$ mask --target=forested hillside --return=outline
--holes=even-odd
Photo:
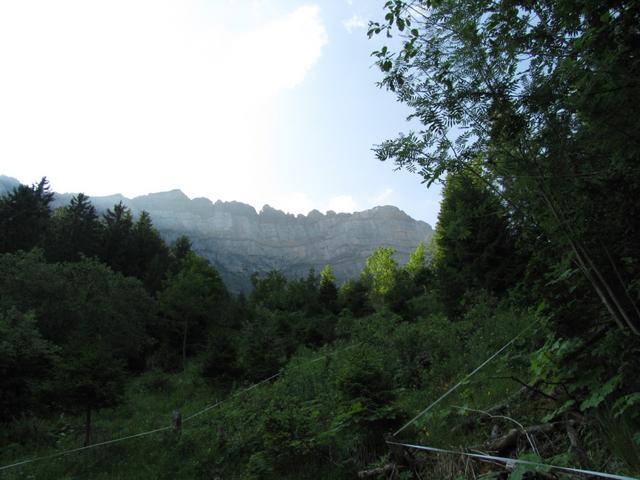
[[[253,276],[250,294],[231,295],[215,268],[193,252],[186,236],[166,246],[146,213],[136,218],[120,203],[99,217],[87,197],[79,193],[66,207],[53,210],[46,178],[30,187],[18,186],[0,199],[0,477],[10,479],[109,478],[289,479],[308,478],[468,479],[563,479],[581,477],[640,478],[640,234],[637,227],[640,186],[640,121],[635,111],[639,98],[640,5],[634,2],[393,1],[386,2],[380,23],[370,24],[370,36],[400,38],[374,52],[386,87],[411,108],[423,129],[376,146],[378,158],[418,173],[426,183],[443,182],[443,197],[434,238],[429,245],[419,244],[406,263],[398,265],[389,247],[376,248],[359,275],[339,285],[329,267],[294,280],[277,271]]]

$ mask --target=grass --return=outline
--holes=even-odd
[[[170,430],[66,455],[51,459],[46,459],[0,472],[0,479],[27,479],[106,478],[113,479],[160,478],[156,473],[163,471],[169,473],[180,469],[175,447],[179,450],[188,444],[188,432],[180,436]],[[194,365],[184,373],[172,374],[152,371],[134,379],[128,385],[123,404],[117,408],[101,410],[94,415],[93,430],[93,444],[170,425],[172,411],[178,409],[185,417],[201,409],[221,396],[205,384]],[[24,421],[21,445],[13,444],[3,450],[1,457],[3,465],[31,458],[50,455],[82,446],[84,421],[83,416],[52,416],[48,419]]]

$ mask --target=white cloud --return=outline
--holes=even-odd
[[[343,25],[350,34],[356,29],[364,28],[367,24],[364,18],[361,17],[355,14],[350,18],[343,21]]]
[[[346,213],[350,213],[358,210],[358,206],[356,201],[349,195],[339,195],[330,199],[327,210],[332,210],[338,213],[342,212]]]
[[[225,16],[201,0],[114,0],[107,2],[88,2],[84,0],[26,0],[18,2],[0,2],[0,150],[1,171],[28,183],[48,174],[56,191],[83,191],[94,196],[118,191],[130,195],[180,187],[189,195],[258,202],[257,193],[270,183],[273,148],[270,127],[273,123],[275,97],[283,90],[299,85],[320,57],[328,38],[317,6],[304,6],[249,28],[230,28]],[[242,19],[245,11],[232,10],[231,15]],[[226,8],[239,9],[238,2],[227,2]]]
[[[237,39],[231,45],[227,61],[242,72],[243,76],[232,75],[234,85],[239,79],[244,85],[246,94],[256,90],[263,93],[274,93],[285,88],[292,88],[301,83],[307,73],[320,57],[322,49],[329,39],[321,22],[318,6],[303,6],[285,17],[267,23],[261,27]]]
[[[252,0],[249,6],[249,12],[251,16],[255,17],[259,17],[264,15],[265,11],[271,8],[272,4],[270,0]]]

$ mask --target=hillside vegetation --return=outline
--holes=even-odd
[[[253,289],[249,297],[229,295],[216,270],[192,252],[186,237],[167,248],[145,214],[134,222],[126,208],[117,205],[99,220],[86,197],[78,196],[69,207],[50,212],[46,181],[14,190],[0,202],[4,232],[45,231],[46,235],[14,235],[27,243],[8,245],[0,258],[2,358],[2,461],[7,464],[166,427],[163,431],[0,471],[7,478],[352,478],[359,472],[377,472],[392,478],[463,478],[503,469],[449,455],[411,454],[387,445],[387,440],[458,449],[464,447],[550,463],[638,474],[638,349],[636,337],[584,302],[588,290],[572,275],[532,277],[527,270],[541,268],[538,254],[519,245],[496,198],[478,182],[453,174],[447,183],[435,241],[429,248],[420,243],[405,265],[396,265],[391,248],[381,247],[372,254],[359,277],[337,286],[330,268],[293,281],[276,272],[252,278]],[[395,437],[389,436],[515,337],[508,349]],[[184,421],[181,433],[170,428],[172,411],[181,411]],[[566,321],[579,313],[583,328],[578,330]],[[529,435],[519,435],[518,425],[532,429]]]

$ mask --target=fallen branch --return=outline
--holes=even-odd
[[[492,441],[487,444],[487,447],[490,451],[502,453],[515,448],[521,436],[524,436],[529,439],[533,435],[541,433],[547,434],[560,427],[565,426],[568,422],[554,422],[527,427],[523,429],[521,428],[515,428],[510,430],[507,434]]]
[[[454,407],[462,410],[480,413],[488,416],[494,419],[503,419],[511,422],[516,424],[519,428],[519,432],[524,433],[534,453],[539,454],[535,444],[532,438],[521,423],[510,417],[503,415],[494,415],[482,410],[472,409],[465,407],[458,407],[454,406]],[[496,435],[495,434],[497,425],[494,425],[494,429],[492,431],[492,440]]]
[[[576,430],[574,427],[574,421],[568,421],[566,426],[566,430],[570,443],[571,450],[576,453],[580,462],[581,467],[586,468],[590,467],[590,463],[588,458],[582,446],[580,441]]]
[[[358,478],[365,478],[374,477],[388,473],[395,470],[396,467],[395,464],[389,463],[383,466],[368,470],[365,470],[358,472]]]

